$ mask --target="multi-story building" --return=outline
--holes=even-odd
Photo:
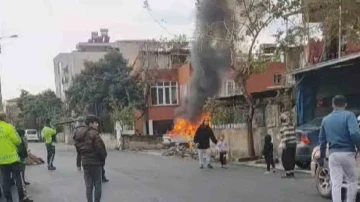
[[[113,48],[109,42],[109,37],[106,29],[101,29],[101,34],[99,37],[97,32],[92,32],[91,39],[89,39],[89,42],[83,43],[77,43],[76,50],[70,53],[61,53],[57,55],[54,59],[54,71],[55,77],[56,95],[64,101],[66,99],[65,94],[66,90],[70,87],[74,77],[78,74],[85,68],[84,63],[86,61],[97,61],[103,57],[107,52]]]
[[[106,29],[101,29],[100,32],[101,32],[100,37],[97,32],[91,32],[91,38],[86,42],[81,42],[76,45],[76,49],[70,53],[61,53],[57,55],[54,59],[55,87],[56,85],[56,95],[64,101],[66,99],[65,94],[66,90],[70,87],[75,76],[85,69],[84,62],[87,61],[94,62],[104,57],[107,52],[111,50],[116,50],[121,52],[123,56],[128,62],[129,66],[133,66],[135,60],[138,56],[140,50],[147,44],[154,44],[145,40],[121,40],[113,42],[109,42],[110,38]]]
[[[183,49],[175,51],[165,48],[158,49],[153,47],[147,47],[139,52],[139,54],[134,64],[133,68],[135,72],[140,72],[144,81],[145,81],[149,84],[145,92],[147,100],[146,99],[147,108],[142,112],[144,116],[135,123],[136,130],[140,131],[144,134],[155,135],[162,135],[164,134],[173,127],[175,116],[175,111],[181,103],[188,92],[188,88],[187,84],[190,77],[191,69],[189,63],[186,63],[189,55],[189,49]]]

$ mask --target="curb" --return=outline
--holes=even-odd
[[[231,162],[231,164],[241,166],[246,166],[250,167],[263,168],[265,169],[266,167],[266,165],[262,164],[257,164],[245,162]],[[309,170],[296,170],[295,168],[294,172],[299,173],[307,174],[311,174],[311,171]],[[281,166],[280,168],[276,168],[276,170],[284,171],[284,170]]]

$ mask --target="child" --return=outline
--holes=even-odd
[[[219,151],[220,155],[220,158],[221,168],[226,168],[226,164],[227,164],[226,160],[226,156],[228,151],[228,145],[224,140],[225,138],[223,134],[221,134],[219,138],[218,142],[216,146],[218,151]]]
[[[264,173],[267,174],[271,173],[270,170],[270,165],[271,165],[273,169],[272,172],[275,172],[275,166],[273,156],[273,147],[272,138],[269,134],[265,136],[265,141],[263,150],[263,154],[265,158],[267,166],[267,171]]]

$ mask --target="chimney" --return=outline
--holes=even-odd
[[[91,33],[91,42],[94,42],[92,43],[96,42],[96,41],[98,37],[98,32],[96,31],[92,32]]]
[[[110,37],[108,35],[108,29],[103,28],[101,29],[100,30],[101,35],[102,39],[102,42],[107,43],[109,43]]]

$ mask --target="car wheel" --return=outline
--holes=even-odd
[[[331,186],[330,173],[328,168],[324,167],[318,167],[316,170],[316,174],[315,179],[316,183],[316,187],[321,196],[325,198],[331,198]]]
[[[297,167],[301,168],[302,169],[309,169],[310,167],[311,162],[297,161],[299,162],[296,162]]]

